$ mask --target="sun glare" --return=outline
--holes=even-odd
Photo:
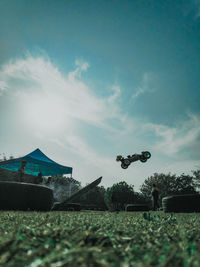
[[[43,133],[51,133],[53,134],[62,132],[65,128],[67,124],[67,119],[65,107],[62,98],[56,95],[45,96],[41,94],[36,94],[38,95],[33,95],[28,97],[25,102],[25,103],[22,104],[23,108],[23,115],[27,128],[27,126],[35,130],[37,129],[38,130]]]

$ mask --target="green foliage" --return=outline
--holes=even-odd
[[[44,182],[44,183],[50,187],[53,191],[54,196],[54,200],[60,202],[65,201],[70,195],[75,193],[81,189],[81,187],[80,182],[70,177],[66,177],[62,175],[56,175],[54,176],[46,178],[46,176]],[[51,181],[48,183],[47,184],[47,180],[50,178]]]
[[[10,157],[5,157],[7,156],[3,153],[2,155],[0,152],[0,163],[2,161],[11,160],[9,159],[14,159],[13,155],[8,156]]]
[[[76,184],[79,189],[81,187],[81,183],[78,181],[70,177],[66,177],[63,175],[53,175],[55,176],[51,176],[51,182],[52,182],[59,185],[69,185],[69,183],[72,183]]]
[[[104,195],[105,201],[107,205],[110,209],[119,209],[123,210],[125,205],[125,204],[129,204],[134,203],[134,187],[133,185],[129,185],[124,181],[123,181],[116,184],[113,184],[113,186],[107,189]]]
[[[77,199],[76,202],[80,203],[83,207],[91,209],[96,209],[107,210],[107,207],[105,203],[104,198],[105,188],[102,186],[98,186],[93,189],[89,191],[88,192]]]
[[[128,213],[124,212],[117,213],[102,212],[26,212],[2,211],[0,214],[0,266],[39,266],[43,267],[48,266],[114,266],[118,267],[125,266],[199,266],[200,258],[200,248],[199,244],[200,234],[200,214],[165,214],[161,212],[132,212]]]
[[[155,184],[158,186],[160,194],[160,198],[162,198],[169,195],[184,194],[192,194],[196,192],[195,188],[194,177],[192,176],[183,174],[179,176],[168,174],[162,174],[154,173],[154,175],[147,178],[142,185],[140,190],[146,199],[151,199],[151,195],[152,185]]]
[[[149,198],[146,198],[142,193],[138,192],[134,192],[134,204],[150,204]]]
[[[199,169],[195,171],[192,171],[193,175],[194,179],[193,177],[194,181],[196,188],[200,189],[200,169]]]

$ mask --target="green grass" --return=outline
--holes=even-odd
[[[119,213],[83,211],[79,212],[26,212],[0,211],[0,266],[32,266],[30,267],[42,266],[130,266],[199,266],[200,262],[200,214],[165,214],[162,212],[153,212],[147,213],[141,212]]]

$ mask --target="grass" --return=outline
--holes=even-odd
[[[36,212],[0,211],[0,266],[28,266],[32,267],[41,266],[50,266],[54,267],[63,266],[149,266],[199,266],[200,262],[200,214],[165,214],[162,212],[152,212],[148,213],[140,212],[132,212],[128,213],[122,212],[117,213],[88,211],[74,212]]]

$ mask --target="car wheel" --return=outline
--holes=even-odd
[[[121,166],[123,169],[127,169],[128,167],[128,165],[127,165],[123,163],[122,162]]]
[[[142,153],[142,154],[144,158],[149,159],[151,157],[151,153],[147,151],[143,152]]]
[[[81,209],[81,205],[77,203],[65,203],[55,202],[51,210],[54,211],[80,211]]]
[[[147,204],[127,204],[125,208],[125,211],[128,211],[126,212],[131,211],[129,212],[134,211],[149,211],[150,209],[149,205]]]
[[[148,160],[144,158],[141,158],[140,161],[144,163]]]
[[[122,160],[122,156],[120,155],[118,155],[116,159],[116,161],[121,161]]]
[[[125,165],[130,165],[130,160],[129,159],[125,159],[124,162]]]

